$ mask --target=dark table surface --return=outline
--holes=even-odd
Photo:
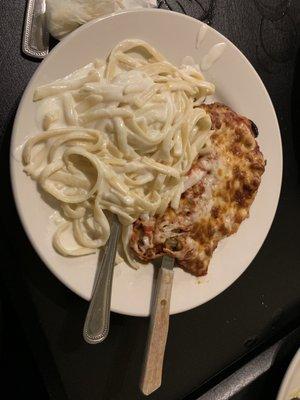
[[[300,160],[299,117],[299,76],[295,72],[299,59],[298,47],[299,43],[300,10],[299,1],[265,0],[170,0],[160,5],[206,21],[236,44],[252,63],[262,79],[272,99],[280,123],[284,157],[283,183],[281,196],[276,216],[269,234],[259,253],[247,270],[230,288],[206,304],[188,312],[171,317],[169,337],[166,349],[163,384],[150,398],[164,400],[195,399],[286,335],[295,330],[289,345],[285,345],[289,359],[300,343],[300,335],[296,328],[300,325],[300,250],[299,235],[300,217],[299,164]],[[25,88],[39,62],[22,56],[20,49],[25,0],[0,0],[0,119],[1,147],[0,168],[1,252],[2,300],[9,303],[21,327],[13,329],[4,325],[6,336],[19,339],[19,333],[23,332],[22,341],[27,343],[49,397],[55,399],[88,400],[131,400],[143,398],[138,389],[140,371],[149,320],[145,319],[112,314],[110,336],[103,344],[96,346],[87,345],[82,338],[82,326],[88,304],[65,287],[52,275],[36,254],[24,233],[16,212],[11,191],[9,172],[9,146],[13,121],[18,104]],[[273,398],[280,382],[262,383],[269,399]],[[251,395],[239,393],[239,399],[259,399],[261,391],[257,390]],[[208,399],[227,398],[212,394],[203,397]]]

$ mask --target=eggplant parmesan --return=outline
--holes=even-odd
[[[146,263],[167,253],[177,259],[177,265],[195,276],[205,275],[213,253],[220,240],[236,232],[243,220],[249,216],[249,210],[257,192],[265,166],[264,158],[255,139],[258,133],[256,125],[249,119],[236,113],[227,106],[219,103],[213,103],[200,106],[210,115],[213,132],[210,139],[211,145],[208,154],[197,157],[185,179],[184,189],[177,212],[169,206],[163,215],[136,220],[133,225],[130,247],[136,257]]]

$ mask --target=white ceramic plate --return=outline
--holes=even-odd
[[[76,293],[86,299],[90,299],[97,259],[96,254],[79,258],[63,258],[52,249],[51,239],[55,226],[49,219],[54,210],[42,200],[34,182],[23,173],[20,161],[20,147],[28,136],[34,135],[37,131],[37,125],[34,117],[36,109],[32,101],[34,88],[63,76],[97,58],[106,57],[111,49],[120,41],[129,38],[144,39],[153,45],[175,64],[180,64],[183,57],[190,54],[198,63],[213,45],[220,42],[226,42],[227,46],[222,56],[206,73],[206,77],[217,85],[217,98],[257,123],[260,133],[258,140],[267,161],[267,166],[255,201],[251,209],[250,218],[242,224],[237,234],[221,242],[212,259],[208,275],[200,281],[176,267],[171,303],[171,313],[178,313],[200,305],[211,299],[227,288],[242,274],[258,252],[269,230],[276,210],[281,186],[282,164],[282,154],[280,134],[276,116],[269,96],[261,80],[251,65],[239,50],[228,40],[215,30],[209,27],[200,49],[196,49],[196,39],[202,23],[190,17],[173,12],[158,10],[139,10],[114,15],[88,23],[71,34],[53,49],[34,74],[24,94],[18,110],[13,131],[11,150],[11,172],[14,194],[18,210],[24,227],[36,251],[52,272],[67,286]],[[112,298],[112,310],[124,314],[139,316],[148,316],[151,294],[153,270],[151,266],[135,271],[124,265],[119,265],[115,269]]]
[[[300,349],[299,349],[292,360],[285,375],[283,380],[276,400],[290,400],[297,395],[300,397]]]

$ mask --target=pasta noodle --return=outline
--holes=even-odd
[[[66,77],[36,89],[33,101],[56,102],[56,109],[50,106],[43,118],[43,132],[30,138],[24,146],[23,155],[24,170],[48,193],[60,202],[62,213],[66,221],[58,227],[53,239],[54,248],[63,256],[79,256],[92,253],[105,244],[110,233],[107,211],[117,215],[123,227],[123,252],[127,261],[134,267],[139,266],[129,253],[127,246],[131,230],[131,224],[138,218],[163,213],[169,205],[176,210],[185,187],[185,177],[197,155],[208,150],[211,127],[210,117],[197,106],[205,96],[214,93],[214,85],[204,80],[200,71],[189,66],[178,68],[171,64],[155,49],[147,43],[139,40],[124,40],[113,49],[106,63],[96,61]],[[63,241],[64,231],[71,229],[78,247],[70,248]]]

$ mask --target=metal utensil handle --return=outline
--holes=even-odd
[[[173,280],[173,273],[174,259],[167,256],[164,256],[161,268],[159,269],[156,287],[155,300],[152,307],[150,324],[146,350],[140,385],[141,391],[147,396],[160,387],[162,378],[162,373],[165,349],[167,340],[169,325],[169,315],[170,303]]]
[[[106,245],[101,259],[99,263],[96,277],[92,296],[85,322],[83,334],[85,341],[91,344],[96,344],[102,342],[107,336],[109,329],[110,314],[111,292],[115,259],[116,252],[119,234],[120,232],[120,225],[116,218],[112,217],[111,230],[109,239]]]
[[[22,45],[22,49],[25,54],[32,57],[39,58],[44,58],[48,54],[49,50],[49,36],[46,24],[46,0],[28,0],[27,8],[25,18],[23,34]]]

